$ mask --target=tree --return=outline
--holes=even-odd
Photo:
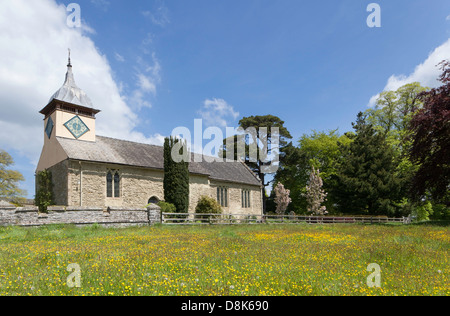
[[[406,134],[410,122],[415,112],[423,106],[422,102],[418,96],[429,88],[421,86],[417,81],[413,83],[404,85],[395,91],[386,91],[382,92],[376,101],[375,107],[366,111],[367,118],[368,122],[372,123],[375,129],[382,132],[388,138],[396,140],[394,143],[399,146],[406,138]]]
[[[53,187],[52,174],[49,170],[45,170],[38,173],[36,177],[37,189],[35,199],[35,205],[38,206],[40,213],[47,213],[47,207],[54,204],[54,198]]]
[[[314,215],[323,215],[327,214],[326,210],[327,210],[326,206],[321,205],[326,201],[327,194],[323,189],[323,183],[322,179],[320,175],[320,171],[315,169],[313,165],[310,177],[309,183],[306,187],[306,197],[308,204],[308,212]]]
[[[395,203],[399,201],[400,195],[400,187],[401,181],[395,175],[395,165],[393,159],[393,150],[387,143],[384,135],[375,131],[372,124],[367,123],[366,118],[363,114],[359,112],[356,123],[352,124],[357,134],[347,148],[343,148],[343,158],[336,176],[333,191],[339,205],[339,209],[343,213],[374,215],[394,215],[396,211]]]
[[[14,165],[14,161],[12,157],[4,150],[0,150],[0,199],[4,199],[12,202],[18,204],[24,199],[25,191],[19,188],[19,182],[24,181],[24,177],[20,172],[8,169],[10,166]]]
[[[443,61],[440,65],[443,72],[439,79],[444,84],[440,87],[424,92],[419,95],[420,100],[425,104],[414,116],[411,121],[410,126],[412,145],[410,151],[412,161],[418,166],[418,170],[413,178],[411,193],[416,200],[422,199],[429,190],[433,199],[442,201],[450,207],[450,195],[449,191],[450,185],[450,61]]]
[[[278,183],[274,189],[275,196],[276,212],[279,215],[283,215],[286,211],[288,207],[288,206],[292,201],[289,195],[290,195],[290,191],[286,189],[285,188],[282,183]]]
[[[224,140],[224,144],[222,150],[221,158],[232,157],[236,160],[240,159],[259,177],[264,187],[269,186],[272,181],[267,181],[266,175],[276,173],[276,169],[280,168],[284,161],[285,153],[284,151],[287,146],[293,145],[287,141],[293,138],[284,125],[285,122],[278,117],[270,115],[258,116],[245,117],[239,121],[239,127],[243,130],[248,131],[253,130],[254,132],[247,135],[236,135],[229,139]],[[280,157],[274,170],[267,171],[267,167],[273,165],[273,161],[269,159],[276,156]],[[266,201],[267,197],[263,193],[263,209],[266,213]],[[279,135],[279,142],[278,146],[274,146],[274,137]],[[240,147],[245,149],[242,157],[238,151]],[[273,128],[278,128],[279,133],[276,136],[273,132]],[[252,149],[258,148],[257,152],[252,154]],[[266,128],[266,134],[264,131]]]
[[[396,166],[395,173],[396,177],[403,180],[401,184],[401,194],[404,200],[399,206],[403,211],[401,215],[406,215],[411,214],[411,210],[419,206],[409,199],[413,177],[419,166],[412,163],[409,151],[411,146],[411,132],[409,128],[410,123],[415,113],[423,107],[423,103],[419,96],[428,89],[415,82],[401,87],[395,91],[386,91],[382,92],[376,102],[375,107],[365,112],[367,116],[367,121],[372,124],[375,130],[385,136],[388,143],[392,148],[394,153],[394,162]]]
[[[177,212],[183,213],[188,211],[189,205],[189,165],[188,161],[175,162],[173,158],[172,153],[178,150],[177,154],[183,156],[187,150],[187,145],[180,140],[171,137],[165,139],[164,148],[164,177],[163,181],[165,201],[174,205],[175,205]]]
[[[289,206],[289,210],[299,214],[305,214],[308,207],[306,196],[306,187],[308,183],[312,167],[321,170],[321,177],[323,181],[325,191],[329,192],[328,198],[324,203],[330,213],[335,211],[334,205],[336,202],[332,193],[331,188],[333,184],[332,176],[337,174],[337,170],[342,156],[341,148],[348,146],[351,141],[351,133],[340,135],[337,130],[319,132],[314,131],[310,134],[305,134],[298,140],[298,147],[292,146],[285,146],[285,156],[282,164],[275,175],[275,182],[282,182],[286,188],[291,191],[292,202]]]

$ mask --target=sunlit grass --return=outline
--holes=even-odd
[[[0,295],[225,295],[394,295],[450,295],[449,279],[450,271],[450,229],[445,227],[411,226],[329,225],[319,226],[305,225],[286,226],[166,227],[114,229],[94,227],[78,228],[70,226],[57,226],[29,229],[11,228],[0,228]],[[377,263],[381,268],[381,288],[368,288],[367,283],[368,273],[367,266],[371,263]],[[67,277],[72,273],[66,269],[73,262],[81,267],[81,288],[71,288],[67,287]]]

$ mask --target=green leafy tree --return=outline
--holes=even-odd
[[[392,148],[388,144],[384,135],[376,132],[372,124],[367,123],[366,118],[363,113],[359,113],[356,121],[353,125],[356,135],[348,147],[343,148],[343,158],[335,178],[335,186],[333,190],[339,206],[339,210],[343,213],[371,215],[395,215],[396,211],[395,205],[400,199],[400,188],[401,180],[395,176],[395,172],[394,156]]]
[[[330,214],[335,211],[334,205],[336,202],[330,188],[333,183],[332,176],[337,174],[338,167],[342,156],[341,147],[345,147],[349,145],[351,141],[351,134],[340,135],[336,129],[331,131],[321,132],[314,131],[310,134],[305,134],[298,140],[298,147],[290,146],[286,146],[285,151],[284,164],[280,167],[275,177],[275,181],[284,183],[285,187],[291,191],[292,202],[289,206],[288,210],[300,214],[306,214],[308,206],[306,195],[306,189],[310,176],[310,171],[313,167],[321,170],[321,176],[323,180],[324,190],[328,192],[328,197],[324,204]]]
[[[49,170],[45,170],[38,173],[36,177],[37,189],[35,199],[35,203],[38,207],[40,213],[46,213],[49,206],[54,205],[54,196],[53,189],[52,174]]]
[[[270,170],[279,168],[283,165],[285,156],[285,148],[293,145],[287,141],[293,138],[285,126],[285,122],[278,117],[271,115],[257,116],[245,117],[239,121],[239,128],[247,131],[254,129],[254,134],[248,135],[236,135],[224,141],[221,158],[231,157],[235,160],[241,159],[259,178],[265,188],[271,184],[273,180],[268,180],[267,176],[276,173],[276,171],[267,171],[269,166],[273,166],[274,162],[272,157],[278,156],[278,162],[276,162],[276,168],[270,168]],[[266,213],[266,203],[267,197],[263,193],[263,209]],[[279,137],[279,142],[278,146],[273,146],[273,140],[275,136]],[[245,153],[238,153],[239,146],[245,149]],[[279,132],[277,135],[273,134],[273,128],[278,128]],[[252,154],[252,148],[258,148],[257,152]],[[263,133],[265,128],[267,133]],[[231,148],[226,147],[231,145]]]
[[[164,177],[163,182],[165,201],[175,206],[177,211],[181,213],[188,212],[189,204],[189,162],[186,160],[178,162],[175,162],[173,158],[172,153],[176,154],[180,157],[184,156],[187,152],[187,145],[180,140],[171,137],[165,139],[164,148]]]
[[[402,149],[401,145],[407,138],[408,129],[411,119],[418,110],[423,107],[423,103],[419,96],[428,89],[415,82],[416,83],[407,84],[394,91],[385,91],[380,94],[376,101],[375,107],[366,111],[367,121],[373,125],[376,130],[382,132],[390,142]]]
[[[0,150],[0,199],[4,199],[10,201],[14,203],[19,204],[23,202],[26,192],[19,188],[19,182],[24,181],[24,177],[20,172],[8,169],[15,163],[13,159],[5,150]]]
[[[376,102],[375,107],[365,112],[367,116],[367,121],[372,124],[376,131],[384,135],[388,144],[392,147],[394,155],[394,162],[396,166],[395,173],[396,177],[403,180],[401,184],[401,194],[404,200],[399,206],[403,210],[401,215],[407,215],[411,214],[411,210],[417,209],[421,205],[414,205],[413,201],[409,198],[414,175],[417,171],[419,166],[413,163],[409,153],[412,145],[411,137],[410,124],[415,114],[423,108],[423,101],[420,97],[428,88],[422,86],[416,82],[401,87],[395,91],[386,91],[382,92]]]

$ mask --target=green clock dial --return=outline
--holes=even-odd
[[[79,116],[76,116],[64,124],[67,129],[71,132],[73,136],[77,139],[89,131],[89,129]]]
[[[45,130],[46,133],[49,139],[50,139],[53,129],[54,125],[53,121],[51,117],[49,117]]]

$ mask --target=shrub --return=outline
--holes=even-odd
[[[161,201],[156,204],[161,208],[161,212],[164,213],[175,213],[176,211],[176,207],[175,205],[164,201]]]
[[[47,213],[48,206],[54,205],[53,196],[53,192],[52,173],[49,171],[45,170],[38,173],[36,181],[37,181],[37,190],[35,198],[35,203],[38,207],[40,213]]]
[[[223,210],[219,203],[213,198],[206,196],[202,196],[199,200],[195,209],[195,213],[206,214],[222,214]]]

